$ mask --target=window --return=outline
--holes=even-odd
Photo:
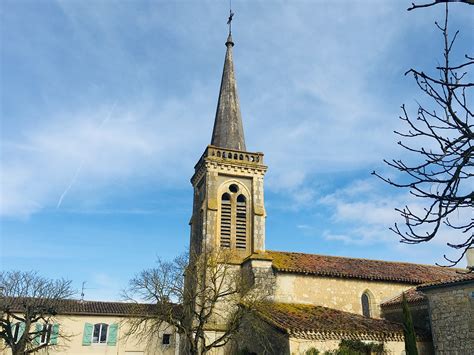
[[[364,292],[361,297],[362,309],[362,314],[366,317],[371,317],[370,306],[370,301],[369,296],[367,292]]]
[[[221,200],[221,215],[220,222],[221,220],[220,235],[220,246],[223,248],[231,248],[231,212],[232,212],[230,195],[227,193],[223,193]]]
[[[55,323],[56,324],[46,323],[36,323],[35,328],[35,334],[34,343],[38,345],[45,344],[55,345],[58,343],[59,331],[59,324]]]
[[[162,343],[164,345],[170,345],[171,341],[171,334],[163,334]]]
[[[237,197],[236,212],[236,249],[246,249],[247,239],[246,241],[247,229],[247,225],[246,221],[247,217],[246,208],[246,199],[244,195],[240,195]]]
[[[99,324],[94,324],[94,326],[92,338],[92,343],[103,344],[107,343],[107,336],[108,324],[102,323],[97,323]]]
[[[48,344],[50,340],[52,331],[52,324],[42,324],[44,325],[39,325],[39,329],[40,333],[39,338],[39,344]]]
[[[248,222],[247,199],[237,184],[231,184],[221,196],[220,217],[220,247],[223,248],[240,250],[245,251],[248,246]]]
[[[25,326],[24,323],[20,322],[19,322],[17,323],[16,323],[11,326],[12,327],[11,331],[12,329],[13,340],[16,344],[21,337],[24,331]]]
[[[111,324],[101,323],[92,324],[90,323],[84,323],[84,329],[82,343],[83,346],[97,345],[101,345],[116,346],[117,341],[118,329],[118,324],[116,323]]]

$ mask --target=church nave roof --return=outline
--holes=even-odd
[[[266,251],[266,256],[272,259],[273,266],[277,271],[310,274],[322,276],[385,281],[393,281],[402,283],[419,284],[444,280],[455,276],[461,269],[447,268],[428,265],[409,263],[344,257],[290,252],[270,251]]]

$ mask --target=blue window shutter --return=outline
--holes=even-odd
[[[87,346],[91,345],[92,334],[93,330],[93,324],[87,323],[85,323],[84,328],[83,338],[82,343],[83,346]]]
[[[26,325],[24,322],[20,322],[19,327],[18,336],[18,338],[19,340],[25,331]]]
[[[115,346],[117,341],[118,324],[116,323],[109,325],[107,345],[111,346]]]
[[[21,338],[23,334],[25,331],[26,326],[24,322],[19,322],[11,325],[11,330],[13,334],[14,335],[16,331],[16,327],[18,327],[18,331],[16,339],[16,342],[18,342]]]
[[[41,332],[43,328],[43,325],[39,323],[36,323],[35,325],[35,329],[36,335],[34,339],[33,338],[33,342],[35,345],[39,345],[41,336]]]
[[[53,345],[57,345],[59,333],[59,324],[55,323],[54,325],[53,323],[50,339],[50,344]]]

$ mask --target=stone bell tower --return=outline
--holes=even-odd
[[[230,33],[225,44],[227,48],[224,65],[211,143],[205,150],[195,167],[195,172],[191,180],[194,190],[193,213],[191,220],[191,237],[190,248],[191,252],[198,253],[214,250],[230,250],[241,260],[255,253],[265,252],[265,216],[263,182],[267,168],[263,163],[263,153],[258,152],[253,153],[246,150],[242,121],[233,64],[232,51],[234,44]]]

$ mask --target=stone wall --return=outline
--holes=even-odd
[[[220,227],[219,213],[222,193],[225,187],[233,183],[239,186],[247,200],[247,250],[235,250],[241,254],[241,260],[255,252],[259,253],[265,251],[265,220],[266,216],[264,204],[264,176],[267,168],[263,163],[263,154],[227,150],[209,146],[195,167],[196,171],[191,180],[194,190],[193,214],[191,218],[191,251],[202,252],[200,251],[219,249]],[[229,154],[229,158],[222,158],[224,153]]]
[[[398,295],[412,286],[408,284],[389,282],[324,277],[291,273],[277,272],[276,283],[275,302],[298,303],[318,305],[353,313],[362,314],[361,296],[367,290],[371,297],[371,312],[374,317],[380,317],[380,304],[385,301]]]
[[[474,350],[474,298],[471,296],[474,291],[474,282],[469,285],[463,285],[430,289],[422,291],[428,296],[430,311],[430,317],[435,353],[440,355],[449,354],[472,354]]]

